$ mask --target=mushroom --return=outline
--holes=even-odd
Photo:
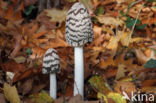
[[[70,9],[67,14],[66,21],[66,40],[69,45],[74,47],[75,68],[74,75],[74,92],[74,96],[78,94],[80,94],[83,98],[84,80],[84,67],[83,52],[83,48],[84,44],[89,43],[87,42],[92,42],[94,37],[93,32],[93,25],[90,18],[88,11],[84,6],[84,5],[79,2],[76,2]]]
[[[60,59],[58,55],[56,50],[52,48],[51,48],[47,50],[44,56],[43,61],[42,73],[45,74],[50,74],[50,96],[54,99],[56,99],[57,95],[57,84],[56,77],[56,73],[59,73],[60,71]]]

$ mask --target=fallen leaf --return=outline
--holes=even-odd
[[[156,87],[154,86],[151,86],[147,87],[143,87],[141,90],[141,92],[152,93],[156,93]]]
[[[18,64],[23,63],[26,61],[26,58],[23,56],[20,56],[12,58],[17,62],[15,63],[20,63]]]
[[[4,95],[0,93],[0,103],[6,103],[5,96]]]
[[[112,100],[116,103],[127,103],[126,100],[127,99],[124,99],[122,95],[118,93],[111,92],[108,94],[108,98],[114,99]]]
[[[4,88],[3,86],[4,94],[7,100],[11,103],[20,103],[20,99],[16,88],[15,86],[10,86],[9,84],[5,83],[4,84]]]
[[[131,32],[125,32],[121,34],[121,39],[120,40],[123,46],[128,46],[131,40],[130,33]]]
[[[47,11],[47,17],[48,15],[51,19],[49,20],[52,22],[56,22],[63,23],[61,22],[65,21],[66,16],[67,12],[67,10],[66,9],[62,10],[54,9],[50,9],[52,10],[45,10],[46,13]]]
[[[33,79],[27,79],[29,80],[25,80],[27,81],[23,83],[25,84],[22,84],[21,88],[22,90],[22,95],[28,94],[32,89],[33,81]]]
[[[125,72],[128,70],[125,70],[125,65],[123,64],[119,64],[118,66],[118,70],[116,75],[116,79],[119,79],[125,76]]]
[[[146,55],[144,56],[150,57],[151,55],[151,49],[146,49],[148,50],[145,50],[144,54]]]
[[[143,81],[142,85],[144,86],[142,87],[154,86],[156,83],[156,79],[149,79],[151,80],[147,80]]]
[[[130,82],[116,81],[116,84],[114,88],[118,93],[122,94],[123,90],[125,92],[130,96],[132,91],[135,92],[136,92],[135,86],[134,83]]]
[[[109,102],[108,102],[108,98],[111,98],[114,102],[115,103],[127,103],[126,100],[127,99],[124,99],[122,95],[118,93],[112,92],[108,93],[110,94],[105,95],[101,93],[98,93],[98,98],[103,99],[104,99],[104,100],[106,103],[111,103]]]
[[[1,68],[5,71],[14,72],[12,73],[24,72],[26,69],[25,64],[19,64],[14,61],[15,60],[11,60],[5,63],[3,63],[3,68]]]
[[[140,42],[144,40],[144,38],[137,37],[135,38],[131,38],[130,43],[136,43]]]
[[[81,96],[79,95],[75,95],[77,96],[72,97],[69,101],[68,103],[99,103],[99,101],[83,101]]]
[[[28,98],[30,98],[32,102],[37,103],[54,103],[54,100],[45,92],[40,92],[40,93],[28,96],[30,97]]]
[[[124,24],[125,23],[121,20],[111,17],[102,16],[98,16],[97,19],[98,19],[100,23],[102,23],[106,25],[110,25],[119,26],[120,24],[120,26]]]
[[[94,76],[90,78],[89,81],[89,82],[93,87],[94,88],[98,91],[104,94],[106,94],[110,92],[110,90],[111,92],[110,87],[108,87],[108,84],[103,80],[101,76]]]
[[[100,99],[102,99],[106,102],[104,103],[108,103],[108,99],[107,99],[106,95],[102,94],[103,93],[98,92],[97,97]]]
[[[112,36],[109,42],[109,43],[106,48],[109,49],[116,49],[118,47],[118,43],[119,41],[118,37],[114,36]]]
[[[156,59],[155,56],[155,55],[154,51],[151,51],[151,56],[149,57],[145,56],[145,54],[139,49],[135,49],[136,56],[139,62],[143,64],[150,60],[151,59]]]

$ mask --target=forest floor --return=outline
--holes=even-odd
[[[82,0],[78,0],[83,3],[88,10],[93,23],[94,38],[93,42],[84,46],[85,76],[84,81],[85,85],[84,94],[84,101],[81,100],[81,95],[73,96],[74,58],[74,48],[68,45],[65,38],[65,21],[67,12],[70,8],[77,0],[58,0],[52,0],[50,5],[49,0],[0,0],[0,103],[75,103],[133,103],[156,103],[156,24],[156,0]],[[61,65],[61,72],[57,74],[57,94],[58,99],[54,100],[49,95],[49,75],[42,74],[42,61],[44,54],[48,48],[54,48],[57,50],[60,57]]]

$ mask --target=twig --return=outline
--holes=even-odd
[[[142,9],[144,5],[144,2],[141,6],[141,7],[136,18],[133,26],[131,32],[129,36],[129,38],[131,38],[134,31],[134,29],[136,25],[138,18]],[[129,43],[128,44],[129,46]]]

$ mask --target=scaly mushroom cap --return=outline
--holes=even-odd
[[[68,44],[75,47],[79,46],[83,46],[85,43],[92,42],[94,37],[93,32],[93,27],[89,14],[87,10],[84,6],[84,5],[79,2],[76,3],[72,6],[68,12],[66,19],[66,40]]]
[[[52,73],[56,73],[60,71],[60,59],[58,55],[56,50],[52,48],[51,48],[47,50],[44,56],[43,61],[42,73],[45,74]]]

